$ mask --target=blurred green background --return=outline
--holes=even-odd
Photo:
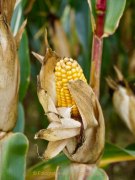
[[[45,28],[47,27],[49,44],[61,57],[69,56],[77,60],[83,68],[85,76],[89,81],[90,61],[91,54],[92,34],[90,19],[89,9],[87,1],[81,0],[76,1],[72,0],[32,0],[30,1],[24,0],[16,8],[12,21],[13,32],[15,33],[21,22],[27,18],[28,21],[21,45],[19,53],[21,65],[21,76],[20,99],[23,103],[19,105],[19,117],[22,123],[21,128],[18,127],[19,131],[23,131],[24,126],[24,132],[28,139],[30,144],[27,159],[27,166],[28,168],[40,161],[37,154],[37,148],[36,143],[38,146],[39,154],[42,154],[46,146],[46,142],[39,140],[34,140],[34,136],[37,131],[46,127],[48,123],[47,119],[37,97],[36,86],[36,79],[41,67],[40,63],[31,55],[31,50],[43,55],[45,54],[44,33]],[[135,26],[135,0],[128,0],[127,2],[125,11],[118,28],[114,35],[104,39],[103,54],[101,77],[101,83],[100,100],[104,113],[106,128],[106,141],[113,143],[121,147],[125,147],[135,142],[135,138],[127,128],[123,122],[118,116],[112,106],[111,94],[105,79],[108,75],[115,77],[113,66],[117,65],[127,79],[134,83],[135,77],[135,32],[134,34]],[[135,178],[135,161],[130,162],[114,163],[105,168],[110,180],[129,180]]]

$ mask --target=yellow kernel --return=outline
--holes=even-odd
[[[77,62],[75,60],[72,64],[72,67],[75,68],[78,66]]]
[[[69,94],[65,96],[66,100],[70,100],[71,98]]]
[[[68,62],[69,60],[69,58],[65,57],[64,60],[64,62]]]
[[[67,75],[71,75],[73,73],[71,71],[67,71]]]
[[[59,77],[60,75],[61,77],[61,73],[59,72],[55,72],[55,75]]]
[[[77,77],[77,73],[76,73],[72,75],[74,76],[72,77]]]
[[[56,84],[57,86],[61,86],[62,85],[62,81],[57,81]]]
[[[66,89],[65,91],[64,89],[65,95],[70,93],[69,90]]]
[[[72,73],[75,73],[76,71],[76,69],[74,67],[72,70]]]
[[[68,90],[68,89],[67,85],[63,87],[64,92],[66,90]]]
[[[65,69],[61,69],[61,73],[63,74],[64,73],[65,75],[66,71]]]
[[[61,81],[62,78],[61,77],[57,77],[56,80],[57,81]]]
[[[78,77],[74,77],[74,80],[78,80]]]
[[[72,79],[72,76],[69,76],[67,77],[69,81],[70,80]]]
[[[66,101],[68,104],[72,104],[72,102],[71,97],[66,97]]]
[[[67,70],[71,70],[71,66],[66,65],[65,68]]]
[[[77,76],[80,77],[81,75],[80,71],[79,73],[78,71]]]
[[[62,74],[62,78],[66,78],[68,76],[66,74]]]
[[[61,66],[62,68],[66,68],[65,62],[64,64],[62,61]]]
[[[70,60],[70,62],[73,62],[74,61],[71,57]]]
[[[72,107],[72,105],[71,101],[67,100],[69,101],[65,101],[67,102],[67,107]]]
[[[62,83],[67,83],[69,81],[66,79],[62,79]]]
[[[67,64],[65,65],[72,66],[72,62],[69,61],[65,63]]]

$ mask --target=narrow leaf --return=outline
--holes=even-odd
[[[108,36],[114,33],[118,26],[121,18],[123,14],[125,8],[126,2],[126,0],[119,0],[115,1],[111,0],[107,0],[107,9],[105,22],[104,31],[104,36]]]
[[[25,119],[23,105],[20,103],[19,102],[18,109],[18,119],[16,125],[14,129],[14,132],[22,132],[23,134],[24,130]]]

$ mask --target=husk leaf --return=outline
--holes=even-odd
[[[16,41],[12,34],[9,26],[6,21],[8,21],[11,17],[12,13],[12,9],[14,2],[15,1],[10,1],[4,0],[6,1],[2,1],[2,5],[3,9],[2,13],[0,16],[0,44],[0,95],[0,116],[1,114],[0,123],[0,131],[2,131],[6,132],[11,130],[14,128],[16,121],[17,112],[18,96],[20,77],[20,70],[17,52],[17,46]],[[24,30],[24,24],[22,30],[21,28],[20,37]],[[5,21],[5,18],[9,18],[7,19]],[[18,42],[18,44],[20,40],[19,38]],[[9,5],[12,4],[12,6]]]

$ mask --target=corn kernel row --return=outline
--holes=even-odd
[[[58,62],[57,63],[55,69],[55,76],[56,86],[57,102],[57,106],[60,107],[72,107],[72,112],[71,110],[72,115],[76,117],[79,116],[79,112],[74,100],[72,98],[68,88],[68,82],[71,80],[75,80],[80,79],[86,82],[86,80],[83,73],[82,69],[78,63],[74,60],[71,58],[65,58],[63,59],[62,59]]]

